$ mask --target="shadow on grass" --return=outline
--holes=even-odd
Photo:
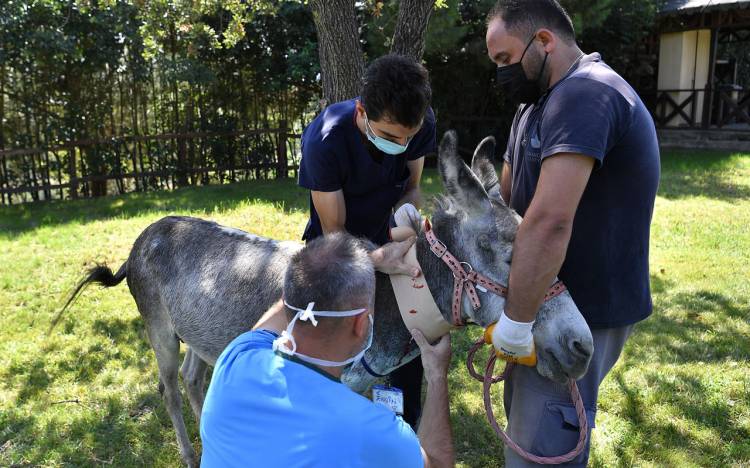
[[[732,321],[727,319],[746,319],[750,308],[747,304],[736,301],[718,292],[705,290],[671,293],[674,283],[657,275],[652,275],[652,291],[655,297],[654,311],[651,317],[637,326],[637,332],[630,340],[634,346],[628,352],[635,360],[647,360],[656,355],[661,356],[663,362],[676,363],[709,362],[722,362],[728,360],[747,361],[750,357],[750,337]],[[719,318],[706,318],[709,314]]]
[[[737,160],[735,153],[727,152],[681,151],[669,151],[662,154],[662,171],[658,195],[670,199],[677,199],[692,196],[699,196],[726,201],[738,199],[750,199],[750,185],[744,184],[740,185],[729,179],[727,172],[733,170]],[[750,175],[750,171],[744,170],[745,174]]]
[[[145,355],[153,352],[148,342],[146,334],[145,325],[141,317],[137,316],[129,319],[111,318],[113,319],[97,319],[92,323],[91,327],[94,333],[111,338],[116,343],[126,343],[131,347],[135,347],[136,356],[131,360],[135,362],[127,362],[128,366],[137,366],[142,369],[144,366],[142,359],[135,359],[136,357]]]
[[[36,417],[23,415],[16,409],[10,409],[6,411],[0,411],[0,465],[5,466],[11,466],[18,465],[22,462],[22,458],[18,456],[23,450],[26,445],[33,446],[34,438],[29,435],[34,434],[34,428],[36,424]]]
[[[652,275],[651,281],[655,302],[653,316],[638,325],[627,346],[623,365],[613,371],[612,376],[624,398],[620,413],[628,423],[620,443],[614,449],[619,460],[628,460],[635,454],[649,454],[649,459],[665,464],[676,463],[674,457],[676,453],[700,454],[694,461],[698,466],[728,466],[738,459],[750,459],[750,430],[733,422],[742,417],[735,403],[726,398],[726,390],[718,387],[710,377],[696,376],[692,370],[704,363],[720,365],[726,361],[747,362],[750,358],[750,338],[736,324],[737,320],[747,320],[749,306],[741,300],[735,300],[715,291],[674,291],[677,283],[659,275]],[[630,382],[624,376],[633,366],[654,361],[656,365],[639,367],[646,384]],[[746,401],[750,396],[747,389],[744,394],[735,398]],[[675,365],[669,373],[663,371],[662,365]],[[663,414],[659,421],[654,421],[653,414]],[[713,432],[713,437],[705,437],[706,431]]]
[[[0,233],[11,239],[21,234],[42,227],[53,226],[71,223],[86,223],[97,220],[113,218],[129,218],[147,214],[161,213],[168,214],[179,212],[199,212],[209,214],[231,210],[243,203],[254,200],[276,204],[286,212],[308,210],[308,192],[296,186],[295,181],[289,179],[274,181],[251,181],[232,184],[182,188],[172,191],[136,193],[93,199],[70,201],[56,201],[36,203],[0,208]]]
[[[75,223],[82,223],[111,218],[129,218],[143,215],[161,213],[165,215],[177,213],[213,214],[232,210],[244,203],[252,201],[272,203],[287,213],[301,211],[306,213],[309,208],[309,191],[296,185],[295,179],[279,180],[258,180],[239,182],[231,184],[190,187],[169,191],[134,193],[86,200],[41,202],[0,208],[0,237],[12,239],[24,233],[43,227]],[[422,179],[422,189],[426,199],[440,191],[441,185],[435,169],[426,169]]]
[[[98,400],[85,396],[79,399],[48,403],[49,407],[60,404],[75,406],[76,411],[52,417],[42,427],[34,417],[24,417],[18,410],[0,411],[0,466],[42,466],[59,463],[70,466],[153,466],[164,461],[164,453],[170,453],[178,460],[179,454],[176,444],[173,427],[158,389],[158,379],[154,379],[149,389],[134,396],[108,396]],[[15,404],[16,409],[29,408],[33,399],[44,400],[45,391],[65,375],[75,375],[76,381],[89,383],[97,390],[102,388],[102,383],[93,383],[94,378],[121,353],[116,350],[106,351],[98,343],[87,347],[85,353],[71,352],[55,363],[45,362],[43,351],[37,356],[11,367],[1,379],[12,386],[14,381],[21,386]],[[110,324],[104,323],[94,326],[124,339],[136,339],[137,357],[144,351],[152,353],[147,343],[139,334],[142,327],[135,325],[136,319],[125,321],[117,319]],[[200,445],[198,427],[183,391],[183,415],[190,438],[195,446]],[[124,365],[134,365],[136,360],[142,369],[156,365],[153,361],[144,361],[134,358],[125,359]],[[102,357],[90,357],[100,352]],[[45,352],[54,352],[54,347]]]
[[[151,366],[153,353],[145,336],[145,329],[140,316],[128,320],[116,318],[106,320],[98,319],[93,322],[90,329],[76,331],[93,338],[93,342],[83,342],[74,348],[59,350],[59,344],[54,342],[43,345],[37,355],[29,356],[9,366],[1,376],[6,388],[17,387],[16,405],[23,405],[35,399],[47,391],[58,379],[67,377],[79,382],[92,383],[105,368],[113,363],[117,363],[124,368],[130,367],[145,370]],[[146,355],[150,359],[142,359]]]
[[[621,393],[625,396],[622,415],[629,422],[620,442],[614,449],[618,459],[627,460],[631,454],[650,454],[650,459],[668,464],[675,450],[683,451],[689,448],[691,453],[700,454],[700,459],[692,460],[699,466],[727,466],[737,459],[730,451],[732,445],[740,444],[750,438],[750,431],[732,424],[732,409],[728,401],[717,401],[703,382],[691,375],[661,375],[654,371],[645,373],[649,394],[658,396],[658,405],[664,408],[656,409],[644,390],[634,383],[627,382],[624,375],[628,368],[627,364],[613,372],[613,377]],[[647,416],[656,411],[679,415],[681,418],[671,418],[666,422],[656,422]],[[713,431],[717,436],[713,438],[696,438],[695,427]],[[683,419],[688,421],[689,431],[680,425]],[[714,443],[718,438],[723,444]]]
[[[40,466],[55,462],[70,466],[155,466],[158,462],[164,463],[165,446],[174,443],[174,431],[155,384],[153,391],[139,393],[129,405],[117,397],[109,397],[99,402],[87,402],[90,406],[75,417],[67,418],[63,426],[53,420],[40,427],[36,426],[33,419],[17,421],[9,456],[11,460],[17,458],[31,466]],[[194,444],[198,438],[198,429],[190,412],[185,410],[184,415],[189,435]],[[176,445],[173,453],[178,457]]]

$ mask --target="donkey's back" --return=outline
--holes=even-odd
[[[301,248],[300,244],[292,242],[279,242],[196,218],[170,216],[162,219],[148,227],[136,240],[127,262],[126,271],[127,283],[148,328],[167,328],[158,334],[171,333],[186,343],[206,362],[213,365],[224,348],[237,336],[249,330],[265,311],[280,298],[284,272],[292,254]]]

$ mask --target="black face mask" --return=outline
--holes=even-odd
[[[534,34],[524,50],[521,58],[518,62],[508,65],[502,67],[498,66],[496,72],[496,83],[514,104],[527,103],[534,103],[542,96],[542,92],[539,82],[549,53],[545,53],[545,58],[535,80],[528,79],[524,71],[521,63],[525,54],[537,35]]]

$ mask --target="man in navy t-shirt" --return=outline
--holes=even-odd
[[[380,245],[389,242],[390,220],[395,208],[407,202],[420,207],[420,182],[425,156],[436,151],[436,126],[434,113],[430,107],[431,92],[427,70],[411,59],[396,55],[387,55],[374,61],[366,70],[360,96],[328,107],[305,128],[302,135],[302,156],[299,174],[299,185],[310,190],[310,218],[303,236],[306,241],[328,233],[346,231],[358,237],[364,237]],[[393,373],[391,383],[404,391],[404,419],[415,428],[420,412],[422,371],[420,360],[414,360]]]
[[[618,358],[634,324],[651,314],[648,256],[650,225],[660,172],[659,149],[652,118],[636,92],[595,53],[586,56],[577,46],[571,20],[556,0],[499,0],[489,14],[486,39],[490,59],[498,65],[497,81],[510,99],[522,104],[516,114],[505,154],[500,189],[503,199],[523,217],[515,240],[506,306],[493,336],[493,342],[521,357],[533,350],[532,325],[545,293],[557,275],[564,282],[593,332],[594,350],[587,374],[577,382],[590,419],[589,427],[593,427],[599,385]],[[539,456],[557,456],[574,449],[578,438],[576,414],[565,387],[543,378],[531,368],[517,366],[504,387],[509,436],[523,448]],[[512,451],[505,448],[506,466],[532,466]],[[572,461],[570,466],[587,466],[589,445]]]

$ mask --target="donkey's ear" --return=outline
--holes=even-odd
[[[490,136],[482,140],[477,147],[472,158],[472,170],[477,175],[489,197],[491,199],[505,205],[505,201],[502,199],[499,180],[496,171],[492,162],[496,144],[494,137]]]
[[[464,162],[459,155],[457,149],[457,136],[455,131],[451,130],[446,132],[441,141],[438,155],[439,169],[444,186],[448,194],[464,209],[471,212],[490,210],[489,198],[479,179]]]

